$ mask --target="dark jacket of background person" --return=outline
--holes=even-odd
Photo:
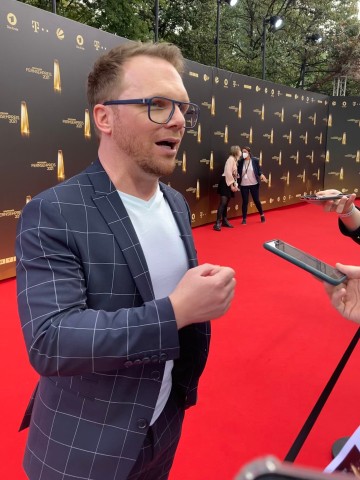
[[[261,169],[259,159],[256,157],[252,156],[251,159],[252,164],[254,173],[257,181],[258,183],[262,182],[260,178],[263,173]],[[239,176],[238,180],[238,184],[240,187],[243,174],[243,170],[244,160],[243,156],[241,156],[238,162],[238,172]]]

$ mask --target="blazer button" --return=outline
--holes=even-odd
[[[151,378],[154,380],[159,380],[160,378],[160,372],[158,371],[153,371],[151,374]]]
[[[168,355],[164,353],[163,353],[161,354],[160,355],[160,362],[164,362],[168,359]]]
[[[125,367],[128,368],[132,366],[133,364],[133,362],[129,360],[130,361],[126,361],[124,364]]]
[[[148,425],[148,423],[146,419],[140,418],[137,421],[137,427],[140,429],[145,429]]]

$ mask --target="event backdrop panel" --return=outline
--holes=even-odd
[[[15,268],[14,246],[16,223],[24,204],[39,192],[77,173],[96,158],[97,146],[86,98],[86,78],[97,56],[127,40],[13,0],[2,0],[0,7],[0,33],[2,64],[7,66],[0,73],[0,131],[2,142],[2,174],[0,200],[0,280],[14,275]],[[218,198],[216,188],[231,145],[249,145],[255,155],[259,157],[264,171],[271,181],[261,187],[261,199],[265,210],[299,201],[299,196],[322,188],[325,160],[335,158],[331,150],[333,144],[326,145],[328,98],[323,96],[281,86],[188,61],[184,78],[191,100],[202,106],[198,128],[186,132],[178,156],[174,175],[163,180],[182,192],[190,204],[193,226],[209,223],[215,219]],[[349,146],[355,142],[354,122],[345,121],[345,132]],[[229,217],[238,215],[241,203],[239,193],[230,206]],[[350,155],[358,148],[352,148],[344,155]],[[254,211],[254,205],[250,204],[250,211]],[[339,147],[335,139],[333,147]]]
[[[338,97],[330,99],[330,105],[328,121],[327,149],[326,153],[325,170],[325,188],[335,188],[345,193],[359,193],[360,175],[360,97]]]

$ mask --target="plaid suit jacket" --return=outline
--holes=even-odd
[[[93,480],[126,479],[140,451],[158,397],[166,360],[174,360],[173,385],[185,408],[195,404],[198,381],[207,360],[210,335],[210,323],[191,325],[178,332],[171,303],[168,298],[155,300],[146,260],[127,212],[115,188],[100,163],[96,161],[83,172],[33,198],[24,208],[19,221],[16,240],[18,307],[30,362],[40,375],[40,380],[25,415],[21,428],[30,427],[23,468],[32,480],[85,479]],[[198,265],[191,232],[189,208],[181,194],[163,184],[159,184],[177,222],[188,257],[190,268]]]

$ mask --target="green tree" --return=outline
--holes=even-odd
[[[266,23],[266,79],[273,82],[324,93],[331,94],[333,89],[333,79],[340,75],[346,75],[348,79],[347,95],[360,95],[359,75],[360,55],[359,21],[357,15],[357,0],[257,0],[240,0],[235,7],[231,7],[224,1],[220,2],[219,62],[221,68],[258,78],[262,78],[263,19],[275,15],[281,15],[285,20],[285,26],[277,32],[271,32]],[[186,58],[207,65],[215,65],[215,41],[218,0],[159,0],[158,39],[178,44]],[[56,5],[58,14],[103,30],[129,39],[154,40],[155,0],[139,0],[130,2],[126,0],[57,0]],[[52,8],[52,0],[22,0],[26,3],[48,10]],[[314,35],[322,35],[322,43],[316,43]]]

